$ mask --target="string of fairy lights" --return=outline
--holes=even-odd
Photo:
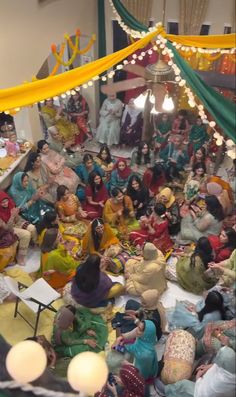
[[[227,153],[232,159],[236,159],[236,146],[231,139],[225,139],[216,129],[216,124],[214,120],[209,121],[204,109],[204,106],[199,102],[189,86],[187,86],[186,80],[181,77],[181,71],[174,61],[174,55],[171,49],[166,46],[167,39],[160,34],[159,33],[156,40],[152,42],[151,47],[138,53],[134,53],[130,56],[130,60],[124,58],[123,62],[115,66],[115,68],[102,75],[96,75],[90,80],[83,84],[65,92],[59,94],[53,97],[54,101],[60,98],[65,99],[70,96],[76,95],[77,90],[78,91],[87,89],[93,86],[96,81],[101,80],[101,82],[109,84],[109,80],[113,79],[115,73],[123,69],[127,64],[136,65],[137,60],[142,61],[146,55],[152,55],[154,51],[160,51],[163,55],[168,56],[169,60],[167,61],[168,65],[172,67],[175,75],[175,83],[176,83],[185,90],[184,91],[188,98],[188,105],[192,108],[197,108],[199,115],[204,123],[208,124],[214,131],[213,135],[216,140],[216,145],[221,146],[224,142],[227,149]],[[112,8],[120,25],[125,32],[135,38],[142,38],[151,32],[157,30],[163,25],[160,21],[154,27],[150,27],[148,32],[140,32],[131,30],[123,23],[112,2],[112,0],[109,0]],[[183,46],[175,42],[171,43],[177,50],[188,51],[213,54],[219,52],[223,54],[235,54],[236,47],[230,50],[214,49],[214,50]],[[16,112],[20,111],[20,107],[13,110]],[[11,112],[6,109],[5,114],[9,114]],[[45,100],[42,100],[38,103],[44,104]]]
[[[158,28],[162,27],[162,22],[158,22],[154,27],[149,27],[147,32],[143,31],[143,32],[136,31],[131,29],[124,23],[116,9],[113,4],[113,0],[109,0],[110,5],[117,21],[122,29],[130,36],[134,38],[142,38],[144,37],[151,32],[155,31]],[[187,46],[180,44],[176,42],[172,42],[172,45],[176,47],[177,50],[181,50],[187,52],[191,50],[193,52],[198,52],[202,54],[213,54],[217,53],[226,54],[235,54],[236,48],[236,47],[228,50],[229,49],[223,49],[219,48],[215,49],[208,49],[191,46]]]

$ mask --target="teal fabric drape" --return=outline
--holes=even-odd
[[[226,135],[236,142],[235,130],[236,128],[236,105],[214,89],[205,83],[180,55],[170,41],[167,41],[167,45],[174,53],[175,62],[181,71],[181,76],[186,80],[187,84],[197,96],[208,111],[213,117],[216,122]],[[124,23],[131,29],[139,31],[146,31],[148,30],[146,26],[138,22],[127,10],[123,5],[120,0],[113,0],[113,4]]]
[[[216,122],[226,135],[230,137],[235,143],[236,141],[235,131],[236,127],[236,105],[214,89],[206,84],[200,77],[188,64],[179,54],[173,45],[168,41],[167,44],[168,48],[172,50],[174,57],[175,62],[181,71],[181,76],[186,80],[187,84],[192,90],[200,100],[205,107],[213,117]]]
[[[98,14],[98,55],[99,59],[105,56],[106,56],[106,38],[105,17],[105,7],[104,0],[97,0]],[[99,89],[99,95],[100,107],[106,96]],[[101,78],[99,81],[99,86],[103,85],[102,84]],[[105,72],[102,74],[106,74]]]
[[[121,2],[120,0],[112,0],[114,6],[117,12],[121,18],[122,20],[130,29],[135,30],[142,32],[142,31],[147,32],[148,30],[148,28],[143,24],[136,20],[128,11]]]

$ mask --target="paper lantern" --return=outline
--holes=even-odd
[[[45,352],[42,346],[38,343],[30,340],[26,340],[18,343],[11,348],[6,358],[6,366],[7,370],[13,379],[20,383],[28,383],[33,381],[40,377],[45,370],[47,365],[47,357]]]
[[[94,395],[96,392],[101,391],[107,380],[108,374],[108,369],[107,365],[105,361],[102,357],[95,353],[91,352],[83,352],[74,357],[71,361],[68,368],[67,375],[67,379],[71,386],[74,390],[79,391],[88,395]]]

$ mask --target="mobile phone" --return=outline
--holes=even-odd
[[[117,385],[117,383],[113,374],[111,373],[109,373],[108,376],[108,383],[112,386],[113,385]]]
[[[125,347],[122,345],[117,345],[113,347],[113,349],[120,353],[124,354],[125,352]]]

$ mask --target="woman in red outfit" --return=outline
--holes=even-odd
[[[166,182],[165,173],[162,165],[160,164],[155,164],[153,168],[148,168],[145,172],[143,176],[143,183],[148,190],[149,188],[149,196],[152,197],[159,193],[160,187],[164,186]]]
[[[222,230],[219,236],[215,235],[210,235],[208,238],[209,241],[215,254],[215,257],[214,262],[218,263],[219,262],[223,261],[229,258],[231,254],[236,247],[236,233],[234,229],[232,228],[224,228],[226,229]]]
[[[88,218],[92,220],[96,218],[98,218],[102,217],[103,210],[106,200],[107,202],[108,196],[108,192],[104,184],[100,175],[100,174],[95,171],[92,171],[89,176],[88,186],[85,189],[86,202],[85,203],[83,207],[84,209],[88,214]]]
[[[145,217],[140,217],[141,225],[141,229],[130,233],[130,240],[136,245],[143,247],[146,241],[152,242],[164,255],[173,245],[173,244],[170,238],[168,228],[168,221],[165,216],[166,212],[166,208],[164,204],[159,203],[155,205],[153,213],[151,214],[149,218]]]

